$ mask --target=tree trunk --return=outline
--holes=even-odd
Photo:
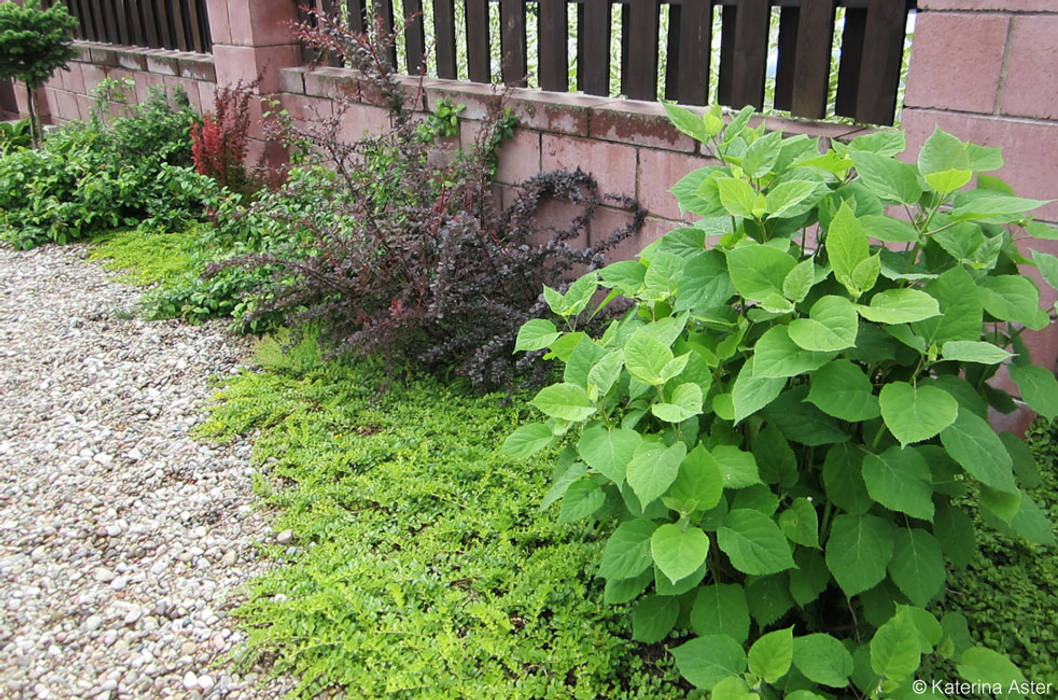
[[[26,82],[27,104],[27,108],[29,113],[31,137],[34,147],[37,148],[41,145],[42,135],[35,103],[35,90]]]

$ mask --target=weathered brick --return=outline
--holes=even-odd
[[[593,138],[677,151],[692,152],[696,149],[697,142],[674,127],[668,118],[663,106],[657,103],[626,100],[619,100],[604,103],[591,109],[589,134]]]
[[[1053,0],[918,0],[918,10],[981,11],[1030,12],[1058,12],[1058,7]]]
[[[517,184],[539,173],[540,169],[541,155],[540,141],[541,137],[539,132],[523,129],[517,129],[513,137],[502,144],[498,151],[498,164],[495,178],[501,183],[512,185]]]
[[[542,171],[559,170],[573,171],[578,168],[594,176],[598,183],[601,192],[632,196],[636,190],[636,148],[626,145],[544,133],[542,137],[542,154],[541,167]]]
[[[342,117],[342,128],[338,138],[343,142],[351,143],[363,137],[365,133],[374,134],[379,134],[389,130],[391,125],[389,115],[384,109],[370,105],[358,104],[348,104]]]
[[[307,67],[298,66],[279,69],[279,79],[280,91],[288,93],[299,94],[303,94],[306,92],[305,83],[305,76],[308,71]]]
[[[524,89],[519,88],[512,91],[509,100],[509,104],[517,115],[521,126],[538,130],[580,136],[588,136],[590,109],[605,101],[601,98],[564,93]]]
[[[216,82],[216,70],[211,56],[196,54],[185,53],[179,57],[180,76],[197,80],[203,80],[212,82]]]
[[[917,20],[904,105],[989,113],[993,113],[1002,71],[1004,50],[1010,18],[999,14],[923,13]]]
[[[333,98],[345,96],[356,100],[359,90],[359,83],[352,71],[334,67],[324,67],[304,72],[304,92],[310,96]]]
[[[227,14],[230,30],[230,42],[235,45],[252,46],[270,46],[292,43],[290,24],[297,19],[296,14],[297,4],[286,0],[227,0]]]
[[[1058,71],[1054,70],[1058,62],[1058,15],[1048,16],[1014,16],[1010,39],[1009,52],[1000,108],[1003,114],[1049,119],[1058,119]]]
[[[232,39],[228,14],[228,0],[206,0],[207,13],[209,22],[210,34],[214,44],[228,45],[232,43]]]
[[[676,199],[669,190],[678,181],[692,171],[715,162],[700,156],[646,148],[640,148],[639,152],[638,165],[638,188],[637,197],[640,203],[647,211],[656,216],[676,220],[685,218],[678,205]]]

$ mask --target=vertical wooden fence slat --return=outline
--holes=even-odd
[[[732,105],[733,71],[735,40],[735,29],[738,17],[738,7],[730,4],[722,7],[721,18],[721,35],[720,60],[717,91],[718,91],[718,103],[725,105]]]
[[[579,89],[587,94],[609,96],[610,26],[610,0],[584,0],[579,6],[580,12],[578,27],[578,35],[579,41],[577,79]]]
[[[351,30],[358,33],[364,33],[367,29],[367,9],[365,0],[347,0],[346,5],[348,16],[349,25]]]
[[[627,74],[624,78],[625,93],[632,99],[649,100],[657,100],[658,35],[659,6],[656,0],[630,0],[628,19],[623,25],[623,34],[628,37],[627,52],[628,59],[625,68]]]
[[[201,31],[201,27],[198,17],[196,4],[196,0],[189,0],[187,18],[187,26],[190,44],[189,50],[202,53],[206,51]]]
[[[153,0],[138,0],[139,9],[143,24],[145,45],[149,47],[158,47],[160,44],[157,23],[154,19]]]
[[[171,12],[171,18],[175,43],[175,48],[184,51],[188,51],[188,44],[185,32],[185,26],[183,18],[183,2],[180,0],[169,0],[168,7]]]
[[[891,125],[894,120],[898,85],[903,54],[904,34],[907,12],[904,0],[871,0],[868,8],[863,47],[863,54],[866,59],[861,64],[855,117],[857,121],[879,124]]]
[[[799,23],[791,110],[794,115],[814,119],[821,119],[826,116],[832,51],[832,39],[823,42],[822,37],[833,37],[835,13],[834,0],[802,0]]]
[[[678,101],[678,84],[679,62],[681,39],[680,30],[682,22],[682,5],[675,2],[669,2],[669,24],[667,34],[663,39],[666,43],[666,54],[667,58],[664,79],[664,100]]]
[[[102,35],[100,39],[107,43],[113,44],[117,43],[115,34],[116,24],[115,18],[113,12],[112,0],[96,0],[100,6]]]
[[[777,50],[777,59],[773,103],[774,108],[787,110],[791,107],[794,88],[795,66],[798,35],[800,7],[783,7],[780,11],[780,17]]]
[[[127,6],[132,44],[136,46],[142,46],[146,45],[146,41],[142,23],[142,18],[140,13],[139,0],[128,0]]]
[[[630,42],[631,34],[628,30],[630,23],[630,8],[628,3],[621,1],[618,5],[620,17],[619,21],[620,33],[620,63],[618,71],[620,90],[620,94],[628,94],[627,84],[629,77],[629,62]]]
[[[159,42],[159,48],[165,48],[175,45],[175,38],[173,33],[172,26],[167,10],[167,0],[154,0],[154,5],[155,13],[154,20],[158,26]]]
[[[539,23],[538,27],[539,43],[538,63],[539,69],[539,81],[542,89],[547,90],[564,92],[568,90],[568,51],[567,47],[568,25],[568,12],[566,0],[539,0]]]
[[[403,0],[403,10],[405,18],[404,25],[407,71],[409,75],[419,75],[425,66],[425,36],[423,18],[422,0]]]
[[[394,31],[394,13],[392,0],[373,0],[373,14],[372,18],[371,31],[374,31],[379,25],[379,18],[381,21],[381,30],[385,36],[389,37],[393,35]],[[395,68],[397,65],[397,55],[395,41],[393,45],[389,48],[387,58],[389,65]]]
[[[526,13],[525,0],[499,0],[501,36],[501,70],[503,82],[509,85],[526,86],[527,61],[526,56],[526,29],[525,25]]]
[[[103,20],[102,9],[98,0],[86,0],[91,13],[93,27],[92,40],[99,42],[105,42],[105,26]]]
[[[845,16],[844,29],[842,35],[841,53],[835,104],[835,115],[855,118],[859,77],[862,60],[867,10],[863,8],[847,8]]]
[[[454,13],[454,0],[433,0],[435,41],[435,53],[438,78],[453,79],[457,78],[456,49]]]
[[[131,39],[129,35],[126,10],[126,0],[113,0],[116,18],[116,31],[117,43],[124,45],[131,45]]]
[[[676,61],[678,66],[677,77],[677,93],[679,102],[692,105],[703,105],[707,102],[709,86],[711,52],[712,8],[710,0],[683,0],[679,16],[680,20],[679,29],[680,35],[679,48]],[[672,53],[668,59],[672,63]]]
[[[768,0],[739,0],[735,29],[730,106],[737,108],[752,105],[759,109],[763,107],[764,85],[768,48],[768,42],[770,11]]]
[[[78,21],[78,27],[75,33],[76,38],[84,40],[89,38],[86,25],[84,9],[81,6],[80,0],[70,0],[68,7]]]
[[[484,0],[466,0],[465,15],[466,19],[468,75],[471,81],[488,83],[491,79],[488,1]]]
[[[212,48],[212,41],[208,13],[206,4],[206,0],[195,0],[196,9],[196,13],[199,19],[199,27],[200,25],[204,52],[211,52]]]

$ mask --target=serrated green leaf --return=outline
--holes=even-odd
[[[677,524],[669,523],[660,526],[653,534],[651,541],[651,552],[656,565],[673,584],[694,573],[705,561],[709,547],[709,538],[699,527],[690,527],[685,530]]]
[[[730,445],[718,445],[706,453],[706,458],[711,461],[721,476],[725,489],[740,489],[761,483],[757,464],[753,454]]]
[[[697,634],[703,636],[714,634],[722,634],[730,636],[739,642],[744,642],[749,637],[750,619],[746,595],[742,586],[738,584],[713,584],[699,587],[690,615],[691,625]]]
[[[663,101],[664,108],[670,120],[677,129],[697,140],[703,142],[709,141],[711,137],[703,119],[688,109],[675,104]]]
[[[789,324],[788,333],[791,340],[800,347],[806,350],[821,352],[840,351],[855,345],[858,327],[858,320],[855,304],[842,297],[829,295],[821,298],[812,306],[808,318],[797,318]]]
[[[801,385],[783,392],[779,397],[763,410],[763,415],[769,423],[775,426],[792,442],[814,446],[843,442],[850,438],[848,434],[835,419],[825,414],[813,405],[805,402],[807,387]]]
[[[1035,411],[1051,422],[1058,414],[1058,381],[1052,372],[1043,367],[1032,365],[1016,365],[1009,368],[1011,379],[1017,384],[1023,400]]]
[[[839,640],[827,634],[817,633],[794,638],[793,665],[810,681],[836,688],[842,688],[846,686],[854,668],[852,656]]]
[[[547,347],[560,336],[553,322],[543,319],[532,319],[524,324],[519,330],[516,341],[514,352],[539,350]]]
[[[856,514],[866,513],[873,504],[861,476],[861,467],[864,454],[861,450],[853,448],[849,443],[841,443],[830,448],[824,461],[823,470],[823,478],[827,497],[836,505],[847,513]]]
[[[1012,474],[1012,460],[1004,445],[986,420],[969,411],[960,410],[956,420],[940,433],[941,441],[949,456],[968,473],[980,482],[997,490],[1009,493],[1017,493],[1018,489]]]
[[[864,457],[862,468],[863,479],[869,494],[872,498],[891,510],[907,513],[913,517],[931,520],[935,509],[932,500],[933,490],[929,465],[915,449],[894,446],[877,455],[870,454]]]
[[[847,360],[835,360],[813,372],[811,387],[806,399],[827,414],[846,421],[859,422],[878,417],[880,413],[878,399],[873,393],[873,387],[869,378],[857,365]]]
[[[667,448],[661,441],[644,440],[636,449],[626,471],[626,479],[644,507],[648,505],[664,493],[676,479],[680,464],[686,455],[686,445],[682,442],[677,442]]]
[[[1038,330],[1046,326],[1049,320],[1039,307],[1039,293],[1034,283],[1030,278],[1019,275],[996,275],[984,277],[979,281],[980,299],[985,311],[1000,320],[1020,323],[1034,330]]]
[[[925,292],[919,290],[903,288],[886,290],[874,295],[871,299],[869,305],[858,305],[857,309],[860,315],[869,320],[877,323],[894,324],[912,323],[925,320],[940,315],[941,311],[937,300]]]
[[[570,485],[586,473],[586,467],[583,463],[570,461],[567,465],[562,465],[560,456],[560,463],[552,477],[552,485],[542,500],[539,510],[544,511],[564,496]]]
[[[703,393],[701,387],[694,383],[682,383],[673,391],[670,401],[666,403],[656,403],[651,406],[652,413],[661,420],[672,423],[680,423],[702,412]]]
[[[891,382],[883,387],[879,395],[879,404],[882,416],[886,426],[902,446],[932,438],[954,422],[959,412],[959,405],[957,400],[945,391],[936,387],[924,386],[916,388],[905,382]]]
[[[765,682],[773,684],[788,672],[792,664],[794,644],[793,633],[793,626],[764,634],[756,640],[750,648],[748,654],[748,665],[749,671],[763,678]]]
[[[898,614],[880,627],[876,632],[870,643],[870,656],[871,666],[875,673],[890,680],[899,681],[909,677],[918,669],[921,659],[921,652],[917,630],[910,618]]]
[[[608,579],[604,588],[604,603],[608,605],[619,605],[632,601],[641,595],[649,585],[652,578],[652,571],[648,569],[636,577],[628,579]]]
[[[789,508],[781,513],[778,520],[781,529],[790,541],[808,547],[819,548],[818,532],[819,526],[817,513],[811,502],[804,497],[794,499]]]
[[[554,438],[551,429],[543,423],[531,423],[519,427],[510,435],[506,439],[500,451],[504,455],[517,458],[525,458],[549,446]]]
[[[1012,661],[1004,655],[984,647],[976,646],[968,649],[962,654],[957,670],[962,678],[971,683],[988,684],[997,684],[1006,691],[1014,684],[1019,685],[1025,683],[1025,679],[1022,673]],[[1003,693],[1012,697],[1022,697],[1021,693]]]
[[[885,578],[887,565],[892,558],[894,545],[892,528],[888,522],[879,516],[865,515],[842,515],[835,517],[832,523],[830,536],[826,544],[825,560],[828,568],[845,594],[850,597],[874,587]]]
[[[641,298],[658,301],[667,299],[675,293],[687,261],[682,257],[671,253],[657,252],[652,258],[644,276],[643,286],[639,294]]]
[[[620,428],[612,429],[596,426],[585,430],[577,446],[577,450],[580,456],[588,465],[619,485],[624,482],[627,466],[643,439],[637,431]]]
[[[737,676],[728,676],[717,683],[712,689],[711,696],[711,700],[759,700],[760,696],[756,693],[750,691],[749,687],[741,677]]]
[[[824,365],[834,357],[835,353],[812,352],[802,349],[790,340],[787,328],[781,325],[770,327],[758,340],[753,351],[753,375],[762,378],[785,378],[816,370]]]
[[[738,293],[747,299],[759,301],[771,294],[782,294],[783,282],[791,270],[797,265],[797,261],[786,252],[767,246],[755,243],[751,243],[733,249],[727,252],[727,268],[732,282]]]
[[[716,184],[721,202],[728,213],[734,216],[745,218],[758,218],[755,214],[758,204],[757,199],[760,195],[750,183],[740,178],[724,177],[716,177]]]
[[[640,642],[649,644],[658,642],[665,638],[674,627],[680,612],[679,600],[674,597],[651,595],[639,599],[634,606],[632,611],[633,639]]]
[[[752,575],[763,575],[777,573],[795,566],[787,540],[777,525],[770,518],[755,510],[741,509],[729,512],[717,533],[718,546],[728,557],[735,568],[744,573]]]
[[[1032,255],[1033,259],[1044,280],[1053,288],[1058,289],[1058,257],[1049,254],[1033,250]]]
[[[624,347],[624,359],[625,365],[632,377],[654,386],[664,383],[662,372],[668,363],[674,359],[671,349],[660,341],[648,329],[641,329],[634,332],[627,340]]]
[[[858,218],[865,233],[868,237],[887,242],[917,242],[920,238],[918,231],[908,222],[890,217],[879,215],[869,215]]]
[[[951,563],[960,568],[964,568],[969,565],[977,551],[977,547],[973,523],[969,516],[960,508],[947,504],[937,506],[933,522],[933,535],[940,545],[942,551]]]
[[[1009,352],[991,343],[980,341],[948,341],[941,347],[941,357],[945,360],[986,364],[998,364],[1013,356]]]
[[[807,211],[828,190],[818,182],[813,180],[788,180],[777,185],[766,194],[766,202],[768,215],[772,218],[780,218],[797,216]]]
[[[726,304],[736,291],[727,270],[726,258],[720,251],[712,250],[697,255],[687,261],[677,285],[677,295],[674,312],[701,307],[713,307]]]
[[[746,668],[747,662],[745,653],[741,645],[731,637],[724,635],[706,635],[691,640],[671,650],[677,667],[682,675],[697,688],[710,690],[718,683],[729,676],[741,674]]]
[[[1056,540],[1053,531],[1053,526],[1044,512],[1031,498],[1026,495],[1022,494],[1018,512],[1010,522],[1010,526],[1014,533],[1030,542],[1045,546],[1055,546]]]
[[[804,300],[811,288],[816,282],[816,267],[813,259],[806,259],[795,266],[784,278],[782,288],[783,295],[788,299],[798,303]]]
[[[771,403],[781,392],[786,383],[786,379],[755,376],[753,372],[753,362],[747,361],[741,369],[736,379],[731,391],[732,418],[736,423],[740,422],[745,418]]]
[[[876,195],[884,200],[905,204],[914,204],[921,198],[922,190],[915,168],[909,164],[903,163],[893,158],[863,151],[851,153],[851,157],[854,163],[861,182]]]
[[[832,577],[821,554],[811,550],[801,548],[797,550],[794,557],[797,568],[791,569],[788,573],[790,582],[789,587],[790,593],[797,605],[804,607],[818,598],[821,593],[827,589]]]
[[[843,202],[830,223],[825,240],[825,249],[836,278],[847,288],[852,295],[857,296],[864,290],[853,284],[853,273],[857,266],[869,257],[869,244],[865,233],[848,202]]]
[[[584,388],[570,383],[561,383],[543,387],[530,403],[547,415],[564,420],[575,422],[583,421],[595,412],[596,407],[588,398]]]
[[[668,507],[685,515],[697,511],[709,510],[718,504],[722,494],[724,483],[716,461],[707,453],[703,444],[699,443],[689,452],[680,465],[678,476],[662,498],[662,502]]]
[[[913,603],[924,607],[943,591],[946,576],[943,553],[940,545],[934,537],[925,530],[920,528],[908,529],[897,529],[893,557],[888,566],[889,573],[893,581],[904,595]]]
[[[646,267],[640,261],[626,260],[613,263],[603,268],[599,272],[603,286],[613,289],[626,296],[635,297],[642,286],[646,271]]]
[[[563,497],[559,518],[560,522],[571,522],[585,518],[599,510],[605,502],[606,497],[598,482],[588,477],[583,477],[570,485]]]
[[[658,524],[648,519],[637,519],[621,523],[607,541],[602,553],[598,575],[604,579],[622,580],[635,578],[651,567],[652,563],[650,548],[650,539]]]
[[[598,393],[599,397],[605,396],[617,381],[623,367],[623,351],[613,351],[601,357],[590,369],[587,376],[588,387],[594,386]]]

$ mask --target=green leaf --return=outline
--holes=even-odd
[[[680,607],[678,599],[667,596],[649,595],[638,600],[632,610],[633,639],[640,642],[650,644],[658,642],[665,638],[674,627],[680,612]]]
[[[601,508],[607,498],[597,481],[590,478],[584,477],[570,484],[563,498],[559,518],[560,522],[571,522],[585,518],[591,515]]]
[[[653,568],[655,591],[658,595],[669,596],[681,596],[697,588],[704,578],[707,572],[707,565],[703,562],[695,572],[675,583],[671,583],[665,574],[655,565]]]
[[[663,101],[662,103],[669,118],[675,127],[684,133],[701,142],[708,142],[711,137],[702,118],[685,108],[672,103]]]
[[[797,605],[804,607],[819,597],[828,587],[832,577],[821,554],[810,550],[801,548],[797,550],[794,557],[797,568],[790,570],[788,574],[790,580],[789,587],[790,593]]]
[[[745,218],[758,218],[755,212],[758,208],[758,197],[763,197],[752,187],[750,183],[740,178],[724,177],[717,177],[716,182],[721,202],[728,213],[734,216]]]
[[[861,294],[869,291],[874,288],[881,271],[881,259],[880,252],[860,262],[853,270],[850,279],[853,288]]]
[[[577,450],[580,456],[588,465],[619,485],[624,482],[627,465],[642,442],[641,435],[637,431],[621,428],[611,429],[595,426],[585,430],[577,446]]]
[[[797,264],[796,260],[787,253],[772,247],[750,242],[727,252],[727,267],[731,280],[739,294],[747,299],[759,301],[772,294],[782,294],[783,284],[786,277]]]
[[[794,647],[793,626],[785,629],[773,631],[759,637],[750,648],[748,654],[748,665],[749,671],[761,677],[765,682],[773,684],[788,672],[792,664]]]
[[[739,676],[730,676],[718,682],[712,689],[711,696],[711,700],[759,700],[759,695],[750,691],[749,687],[743,679]]]
[[[931,520],[934,514],[932,477],[929,465],[915,449],[893,446],[879,455],[870,454],[864,457],[862,468],[863,479],[868,492],[872,498],[891,510],[903,512],[913,517]]]
[[[599,576],[606,579],[621,580],[634,578],[650,568],[652,564],[650,545],[651,537],[658,524],[648,519],[636,519],[621,523],[607,541],[600,559]]]
[[[911,676],[918,669],[921,659],[921,652],[917,630],[910,618],[903,615],[896,615],[876,631],[870,643],[870,660],[872,669],[879,675],[891,680],[900,681]]]
[[[647,268],[640,262],[635,260],[626,260],[610,264],[599,271],[603,286],[613,289],[628,297],[635,297],[642,286]]]
[[[943,553],[956,567],[964,568],[970,564],[977,551],[974,527],[970,518],[960,507],[944,504],[937,507],[933,523],[933,534],[940,545]]]
[[[805,213],[827,190],[819,182],[812,180],[788,180],[777,185],[766,194],[766,204],[769,217],[774,218],[792,217]]]
[[[855,305],[846,298],[828,295],[821,298],[812,306],[808,318],[798,318],[789,323],[788,332],[792,341],[805,350],[821,352],[840,351],[855,345],[858,326],[858,319]]]
[[[646,570],[636,577],[628,579],[613,579],[607,580],[604,590],[604,603],[608,605],[619,605],[632,601],[641,595],[649,585],[652,578],[652,570]]]
[[[682,442],[677,442],[667,448],[661,441],[644,440],[636,449],[632,458],[627,467],[626,477],[627,481],[644,507],[663,494],[675,480],[679,471],[680,464],[686,455],[686,445]]]
[[[878,417],[880,413],[878,398],[873,394],[873,388],[870,380],[859,366],[847,360],[835,360],[813,372],[811,388],[806,399],[827,414],[846,421],[859,422]]]
[[[526,458],[547,447],[552,443],[554,436],[550,428],[542,423],[531,423],[519,427],[511,435],[507,437],[501,449],[501,454],[517,458]]]
[[[712,307],[724,305],[735,293],[735,288],[727,271],[727,262],[725,256],[719,251],[711,250],[696,255],[686,263],[677,285],[677,296],[674,312],[701,307]]]
[[[972,192],[962,193],[955,201],[955,206],[951,212],[952,217],[956,220],[975,220],[999,223],[1009,221],[1014,221],[1025,218],[1028,212],[1047,204],[1047,201],[1022,198],[987,190],[977,190]]]
[[[849,148],[853,151],[876,153],[882,156],[894,156],[903,152],[906,147],[906,137],[902,131],[876,131],[858,136],[849,143]]]
[[[843,284],[853,296],[859,296],[863,290],[852,283],[853,272],[860,263],[867,260],[870,254],[868,241],[865,233],[848,202],[842,202],[841,207],[831,221],[825,240],[825,247],[829,261],[839,282]]]
[[[999,436],[1013,461],[1013,469],[1023,486],[1027,488],[1035,488],[1041,485],[1042,481],[1040,477],[1039,469],[1032,451],[1028,447],[1025,442],[1009,432],[1004,432]]]
[[[795,266],[784,279],[782,288],[783,294],[786,298],[798,303],[804,300],[812,287],[816,282],[816,267],[813,259],[806,259]]]
[[[734,422],[739,423],[745,418],[771,403],[781,392],[786,383],[785,378],[756,377],[753,372],[753,362],[747,361],[741,369],[733,385],[731,396]]]
[[[737,509],[728,513],[723,525],[717,532],[717,541],[720,548],[729,558],[733,566],[741,572],[752,575],[763,575],[777,573],[795,566],[787,540],[775,522],[758,511],[746,509]]]
[[[1015,697],[1020,697],[1021,693],[1006,693],[1013,683],[1019,685],[1026,683],[1022,673],[1007,656],[987,648],[978,646],[967,649],[963,654],[957,668],[958,672],[962,678],[971,683],[988,684],[999,684],[1005,693]]]
[[[1021,498],[1018,512],[1010,522],[1010,526],[1014,533],[1030,542],[1046,546],[1054,546],[1056,541],[1053,531],[1053,526],[1044,512],[1031,498],[1023,494]]]
[[[800,385],[784,392],[774,401],[762,411],[767,421],[778,428],[790,441],[812,446],[843,442],[850,437],[835,419],[826,415],[813,405],[805,402],[807,387]]]
[[[874,587],[885,578],[887,565],[892,558],[894,549],[893,532],[889,522],[879,517],[870,515],[838,515],[832,522],[831,533],[826,545],[825,559],[828,567],[843,592],[850,597]]]
[[[754,141],[746,151],[742,158],[741,166],[749,178],[757,179],[769,174],[777,161],[780,154],[780,142],[782,138],[782,133],[778,131],[772,131]]]
[[[848,679],[853,671],[853,657],[840,641],[828,634],[816,633],[794,638],[793,664],[809,681],[836,688],[844,688],[848,683]]]
[[[1051,422],[1058,414],[1058,382],[1052,372],[1043,367],[1032,365],[1016,365],[1009,368],[1011,379],[1017,384],[1023,400],[1035,411]]]
[[[757,464],[753,454],[730,445],[718,445],[706,453],[707,459],[711,461],[722,478],[724,487],[730,489],[740,489],[761,483]]]
[[[514,352],[539,350],[547,347],[560,336],[553,322],[543,319],[532,319],[524,324],[519,330]]]
[[[1012,460],[1004,445],[986,420],[969,411],[960,410],[955,421],[940,433],[941,441],[949,456],[967,472],[980,482],[997,490],[1009,493],[1017,493],[1018,489],[1014,481],[1012,471]]]
[[[879,405],[884,422],[895,438],[903,445],[932,438],[954,422],[959,413],[957,400],[942,389],[930,386],[916,388],[905,382],[891,382],[883,387],[879,395]]]
[[[1020,509],[1022,497],[1020,492],[1008,493],[982,486],[980,492],[981,505],[990,513],[1001,520],[1005,524],[1009,525]]]
[[[1044,280],[1053,288],[1058,289],[1058,257],[1049,254],[1034,250],[1032,253],[1033,259]]]
[[[883,200],[905,204],[915,204],[921,197],[922,191],[915,167],[892,158],[866,152],[853,152],[851,156],[860,179],[866,187]]]
[[[946,576],[943,553],[940,545],[935,538],[924,529],[897,529],[893,557],[888,566],[889,573],[893,581],[904,595],[914,604],[924,607],[942,592]]]
[[[785,326],[779,325],[770,328],[758,339],[753,352],[753,376],[764,378],[786,378],[815,370],[824,365],[834,357],[834,353],[811,352],[803,349],[792,342]]]
[[[1012,356],[1009,352],[991,343],[980,341],[948,341],[941,347],[941,356],[944,360],[979,363],[989,365],[1001,363]]]
[[[963,186],[969,182],[973,174],[968,153],[964,144],[953,136],[937,128],[919,151],[918,168],[932,189],[941,193],[951,192]]]
[[[703,444],[699,443],[689,452],[680,465],[678,476],[662,498],[664,505],[685,515],[698,511],[709,510],[718,504],[722,495],[724,483],[717,462],[707,452]]]
[[[694,213],[703,217],[715,217],[727,215],[719,200],[715,184],[714,174],[720,172],[726,173],[726,169],[719,166],[711,166],[695,170],[679,180],[670,190],[676,198],[682,210]],[[709,190],[707,195],[702,191]]]
[[[701,636],[716,634],[728,635],[739,642],[744,642],[749,637],[750,619],[746,595],[742,586],[738,584],[714,584],[703,586],[698,589],[690,615],[690,622],[695,632]]]
[[[572,450],[563,450],[559,457],[559,463],[551,477],[552,485],[543,498],[539,508],[541,512],[547,509],[564,496],[570,485],[586,473],[586,466],[582,463],[573,461]],[[564,464],[563,454],[569,454],[569,461]]]
[[[920,238],[918,231],[908,222],[890,217],[879,215],[869,215],[858,218],[867,237],[887,242],[918,242]]]
[[[552,288],[544,285],[544,294],[545,300],[552,312],[559,316],[563,316],[567,305],[564,295]]]
[[[647,329],[638,329],[628,339],[624,347],[625,366],[633,377],[653,386],[664,384],[662,373],[667,364],[674,359],[672,351],[660,341]]]
[[[982,146],[968,142],[966,146],[971,168],[975,171],[988,171],[997,170],[1003,167],[1004,163],[1002,156],[1002,150],[999,148]],[[983,176],[987,178],[991,176]]]
[[[703,393],[701,387],[694,383],[682,383],[673,392],[670,402],[652,404],[651,409],[654,415],[664,421],[672,423],[680,423],[702,412]]]
[[[1021,323],[1034,330],[1039,330],[1046,326],[1049,320],[1039,307],[1039,292],[1031,278],[1018,275],[998,275],[985,277],[979,281],[980,297],[984,310],[999,320]]]
[[[682,580],[696,571],[705,561],[709,547],[709,538],[699,527],[690,527],[685,530],[677,524],[670,523],[661,525],[653,534],[651,541],[651,550],[654,561],[658,567],[672,583]]]
[[[795,498],[789,508],[781,513],[779,517],[779,524],[781,529],[790,541],[808,547],[819,548],[818,532],[819,526],[817,513],[811,502],[805,498]]]
[[[794,601],[790,595],[787,577],[785,573],[778,575],[760,576],[749,579],[746,585],[746,593],[752,618],[756,621],[758,629],[764,629],[770,626],[785,615],[794,605]]]
[[[542,388],[530,403],[547,415],[564,420],[575,422],[583,421],[594,413],[596,409],[594,403],[589,400],[584,388],[572,383],[559,383]]]
[[[956,266],[928,284],[925,289],[928,294],[939,301],[942,316],[916,323],[913,327],[915,332],[925,338],[927,342],[940,344],[949,340],[978,340],[981,336],[983,313],[979,292],[968,272],[961,266]]]
[[[717,683],[730,676],[737,676],[744,672],[747,666],[746,655],[740,643],[726,635],[706,635],[691,640],[671,650],[677,667],[682,675],[697,688],[711,690]]]
[[[887,324],[900,324],[921,321],[937,316],[941,313],[937,300],[925,292],[914,289],[903,288],[886,290],[874,295],[871,299],[869,305],[858,305],[857,309],[860,315],[873,322]]]
[[[650,300],[665,300],[676,292],[678,282],[686,264],[686,259],[673,253],[657,252],[652,258],[644,276],[643,288],[640,292],[640,297]]]
[[[863,452],[846,442],[832,446],[827,453],[823,466],[823,479],[828,499],[847,513],[856,514],[866,513],[873,504],[861,476],[861,466],[864,456]]]
[[[622,351],[613,351],[605,355],[594,364],[588,372],[587,379],[589,387],[595,387],[598,396],[605,396],[617,381],[620,375],[624,360]]]
[[[590,338],[586,338],[579,342],[567,359],[563,374],[563,381],[579,385],[587,389],[589,384],[587,378],[591,369],[597,361],[607,354],[607,351]],[[592,398],[591,393],[588,398]]]

